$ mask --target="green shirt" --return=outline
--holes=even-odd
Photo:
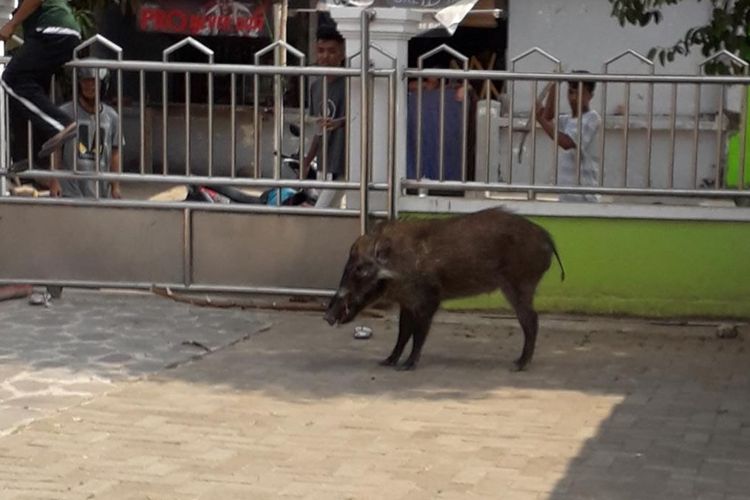
[[[40,32],[48,34],[80,34],[80,27],[73,14],[67,0],[42,0],[41,5],[23,23],[23,29],[25,34]]]

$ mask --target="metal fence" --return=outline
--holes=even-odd
[[[358,200],[350,198],[349,208],[282,207],[282,196],[275,196],[276,204],[234,204],[212,207],[224,211],[274,211],[335,216],[359,216],[363,230],[367,225],[368,192],[383,191],[393,198],[392,182],[373,183],[370,170],[371,154],[368,149],[372,132],[368,116],[374,104],[369,90],[377,79],[385,81],[389,89],[396,89],[396,68],[370,69],[368,50],[350,57],[345,67],[308,66],[303,52],[279,40],[256,52],[253,65],[214,63],[213,51],[190,36],[162,51],[162,61],[123,61],[121,47],[99,35],[80,43],[67,67],[71,70],[71,98],[76,118],[79,114],[77,68],[106,69],[114,75],[119,151],[124,149],[123,131],[128,129],[125,117],[128,111],[136,115],[135,133],[126,137],[127,144],[137,144],[135,168],[119,172],[100,170],[100,113],[95,113],[95,170],[81,170],[76,153],[71,165],[40,165],[34,158],[40,144],[35,144],[30,124],[23,157],[12,158],[7,94],[0,88],[3,115],[0,124],[0,172],[2,176],[41,180],[68,179],[96,181],[96,199],[101,202],[107,193],[100,193],[100,181],[107,182],[196,185],[209,187],[226,186],[250,189],[339,190],[361,193]],[[293,178],[288,169],[281,169],[289,155],[284,149],[291,142],[298,143],[297,160],[301,163],[314,132],[319,132],[316,118],[307,113],[308,87],[315,78],[322,82],[322,102],[328,102],[330,82],[340,78],[346,81],[346,172],[342,179],[330,180],[327,175],[328,134],[318,134],[322,138],[317,179],[305,178],[301,167]],[[353,133],[349,117],[352,113],[351,91],[355,81],[363,98],[359,99],[362,148],[358,171],[352,172],[348,137]],[[217,107],[213,98],[213,78],[218,75],[229,76],[231,89],[230,104],[222,109],[228,117],[223,131],[217,131]],[[238,119],[241,109],[236,100],[237,77],[252,78],[254,85],[252,111],[245,121]],[[147,107],[145,80],[149,73],[161,75],[162,85],[160,110]],[[123,105],[123,77],[127,74],[137,75],[139,92],[136,108],[126,109]],[[206,104],[198,120],[191,94],[191,78],[207,78]],[[284,86],[294,79],[298,82],[298,108],[286,111],[283,101]],[[184,84],[184,103],[169,103],[171,75],[180,75]],[[175,52],[190,46],[206,57],[204,62],[176,62],[172,60]],[[273,80],[274,109],[265,109],[258,94],[264,80]],[[97,44],[114,54],[112,59],[82,57],[83,52]],[[108,200],[104,203],[125,207],[144,207],[153,203],[143,200]],[[239,151],[238,136],[241,128],[253,138],[251,144]],[[362,15],[363,46],[369,46],[369,16]],[[97,71],[95,105],[98,110],[103,100]],[[289,55],[297,59],[298,65],[280,65],[279,61]],[[368,215],[379,217],[392,215],[392,201],[389,210],[374,211]],[[395,110],[395,94],[393,90],[384,105]],[[20,161],[29,162],[23,171],[15,172],[13,168]],[[288,126],[296,125],[298,138],[291,140]],[[89,200],[60,200],[56,203],[79,204]],[[228,147],[218,154],[219,140]],[[272,64],[262,63],[271,55]],[[186,201],[185,207],[196,208]]]
[[[138,75],[137,134],[127,140],[138,145],[135,172],[102,172],[98,170],[100,140],[97,113],[95,172],[80,172],[75,154],[71,171],[34,168],[32,134],[27,145],[31,167],[20,176],[27,178],[70,178],[125,182],[178,183],[255,188],[333,189],[360,190],[362,182],[352,181],[347,140],[347,175],[340,181],[282,179],[282,151],[288,138],[284,133],[287,122],[282,95],[285,81],[298,80],[299,106],[295,111],[302,154],[314,126],[306,115],[306,87],[312,78],[321,77],[327,100],[327,76],[346,78],[349,105],[352,81],[357,78],[360,93],[370,96],[361,110],[363,118],[373,113],[372,78],[388,80],[389,102],[384,104],[395,114],[397,86],[415,80],[417,85],[409,93],[408,111],[416,116],[407,132],[389,128],[385,133],[410,135],[406,172],[395,172],[390,183],[369,183],[369,190],[389,191],[389,213],[394,213],[399,190],[428,189],[451,191],[522,192],[532,199],[539,193],[682,196],[708,198],[741,198],[749,196],[746,167],[747,90],[750,76],[656,75],[654,63],[636,52],[627,51],[605,62],[601,74],[561,73],[559,60],[536,47],[512,59],[510,71],[469,71],[467,57],[445,45],[421,56],[418,67],[404,70],[405,81],[398,82],[395,67],[365,71],[350,64],[362,55],[351,56],[347,68],[308,67],[303,52],[278,41],[255,53],[255,65],[215,64],[211,50],[189,37],[163,50],[162,61],[123,61],[121,47],[98,35],[78,46],[70,68],[106,68],[115,74],[119,132],[124,129],[122,80],[125,73]],[[564,112],[562,84],[576,85],[580,103],[585,83],[593,82],[598,87],[590,106],[601,116],[595,149],[582,153],[580,141],[575,141],[575,183],[559,182],[559,120],[554,119],[554,140],[544,135],[535,118],[539,84],[553,84],[555,118]],[[228,154],[217,160],[217,136],[212,82],[215,75],[229,75],[232,91],[228,109]],[[236,78],[253,78],[252,146],[238,153]],[[145,79],[148,72],[162,75],[161,121],[146,105]],[[361,177],[372,179],[371,158],[372,124],[369,118],[361,120]],[[269,125],[271,145],[264,134],[264,111],[258,93],[263,78],[273,79],[275,105]],[[199,121],[194,118],[190,78],[207,77],[208,96]],[[168,98],[170,75],[182,75],[185,99],[174,113]],[[539,55],[551,64],[552,72],[516,72],[516,64]],[[175,52],[191,45],[205,56],[206,62],[187,63],[170,61]],[[644,74],[620,74],[611,72],[613,65],[629,57],[644,66]],[[80,58],[81,51],[97,43],[113,52],[115,59]],[[451,57],[454,69],[425,68],[426,61],[442,51]],[[5,113],[2,120],[2,162],[11,166],[8,119]],[[262,65],[261,58],[270,54],[277,62],[282,51],[296,58],[297,66]],[[704,61],[697,70],[721,57],[747,70],[747,63],[724,51]],[[726,111],[726,97],[730,88],[739,90],[739,109]],[[588,180],[582,178],[582,166],[589,155],[597,167]],[[323,133],[323,149],[319,157],[324,175],[328,146]],[[77,110],[76,71],[72,71],[72,103]],[[399,163],[391,151],[387,171],[393,171]],[[457,106],[449,96],[458,91],[466,92]],[[633,86],[640,87],[638,103],[632,104]],[[497,100],[489,90],[496,86],[504,90]],[[436,89],[425,92],[423,82],[432,80]],[[612,113],[610,103],[620,94],[621,102]],[[346,137],[351,137],[350,120],[346,120]],[[427,103],[424,94],[440,94]],[[101,99],[97,77],[96,105]],[[370,45],[365,29],[362,42]],[[263,207],[237,207],[252,211]],[[7,114],[7,95],[2,101]],[[170,134],[174,128],[183,138]],[[438,116],[427,124],[424,118]],[[622,93],[610,90],[618,85]],[[692,103],[685,107],[688,94]]]
[[[530,200],[541,194],[575,194],[567,199],[591,201],[598,198],[590,195],[611,195],[626,203],[631,195],[692,198],[725,198],[742,200],[750,196],[750,171],[747,166],[747,137],[748,64],[725,51],[705,60],[697,69],[697,75],[656,75],[654,63],[631,49],[605,62],[600,74],[561,72],[560,60],[536,47],[512,59],[509,71],[487,71],[467,70],[468,57],[444,45],[420,57],[418,67],[405,70],[405,76],[416,84],[408,99],[416,101],[412,122],[417,138],[402,187],[421,192],[521,192]],[[560,120],[554,118],[554,131],[547,137],[537,119],[539,88],[547,83],[555,95],[553,116],[581,116],[583,88],[591,82],[596,88],[590,107],[598,114],[598,131],[587,152],[582,151],[581,120],[574,120],[576,128],[570,135],[574,143],[574,182],[559,180],[561,155]],[[704,76],[703,67],[722,58],[745,73],[740,76]],[[550,66],[549,72],[525,72],[516,70],[516,65],[533,56]],[[424,67],[426,60],[443,51],[452,61],[449,68]],[[644,72],[618,73],[612,69],[625,58],[642,65]],[[568,110],[561,101],[565,84],[577,95],[578,109]],[[585,160],[596,167],[582,179]],[[497,99],[490,90],[498,86],[504,89]],[[732,92],[733,110],[727,110],[727,97]],[[467,153],[467,137],[478,137],[470,146]],[[424,102],[424,93],[434,94],[431,102]],[[633,100],[633,87],[638,87],[637,100]],[[445,115],[448,108],[453,108],[453,116]],[[446,151],[452,149],[449,163]],[[431,88],[423,83],[432,81]]]
[[[42,224],[61,233],[89,224],[100,232],[84,236],[84,244],[108,244],[102,255],[121,255],[114,268],[104,260],[82,265],[79,258],[83,243],[59,240],[58,254],[50,248],[44,265],[17,257],[26,253],[0,245],[0,282],[101,286],[108,283],[141,288],[156,284],[189,289],[327,295],[344,257],[338,254],[354,234],[366,232],[371,217],[394,217],[403,201],[417,195],[514,196],[526,199],[604,201],[602,195],[626,202],[635,195],[690,200],[717,198],[743,203],[750,198],[750,169],[747,164],[748,64],[725,52],[703,61],[695,75],[657,75],[652,61],[629,50],[605,62],[600,74],[562,72],[560,60],[536,47],[512,59],[509,71],[471,70],[468,57],[445,45],[420,56],[417,68],[397,68],[397,59],[369,41],[371,13],[362,12],[360,45],[370,49],[349,56],[342,67],[309,66],[304,53],[282,42],[274,42],[256,53],[253,65],[216,64],[211,50],[189,37],[163,50],[161,61],[124,61],[122,48],[99,35],[81,43],[69,68],[105,68],[114,75],[119,151],[127,154],[121,171],[101,171],[99,115],[95,113],[94,170],[81,169],[76,154],[67,169],[36,164],[33,152],[39,149],[30,130],[25,148],[30,167],[19,174],[6,170],[21,158],[11,156],[8,96],[0,94],[0,178],[93,180],[95,199],[25,199],[7,195],[2,184],[0,203],[9,215],[0,227],[22,235],[26,224]],[[299,143],[300,162],[317,130],[316,117],[309,116],[307,86],[319,77],[325,103],[334,77],[345,80],[345,176],[336,180],[327,179],[328,135],[323,133],[317,180],[285,174],[285,152],[290,141]],[[186,200],[106,199],[99,182],[241,188],[275,194],[275,203],[209,204]],[[568,122],[567,139],[561,136],[564,88],[577,107],[574,114],[583,116],[583,96],[589,83],[596,84],[590,108],[597,111],[597,133],[587,145],[581,142],[583,120]],[[347,191],[345,208],[282,206],[280,193],[284,188]],[[288,250],[270,236],[271,247],[246,250],[264,232],[280,226],[299,249]],[[113,224],[155,240],[144,256],[122,253],[130,243]],[[703,67],[722,57],[746,71],[744,76],[704,76]],[[538,94],[542,85],[554,96],[550,131],[540,127]],[[230,103],[223,107],[213,101],[213,80],[218,74],[230,78]],[[237,78],[254,81],[252,109],[247,110],[236,101]],[[150,73],[161,77],[161,100],[157,107],[148,105],[145,81]],[[134,75],[138,83],[136,105],[127,107],[123,98],[123,76]],[[297,106],[284,109],[284,86],[293,80],[298,85]],[[194,103],[191,82],[199,78],[206,80],[206,105]],[[531,58],[541,58],[550,68],[545,72],[523,72],[516,68]],[[273,82],[273,109],[265,109],[258,94],[264,80]],[[175,53],[188,47],[198,51],[205,60],[198,62],[175,62]],[[170,104],[168,95],[178,74],[184,87],[184,101]],[[97,44],[113,54],[112,58],[83,57],[83,52]],[[316,260],[306,252],[314,237],[318,255],[334,252],[326,262]],[[615,71],[626,58],[638,64],[643,72]],[[453,61],[448,68],[436,68],[429,61],[441,54]],[[392,62],[383,68],[370,67],[373,52]],[[384,192],[386,204],[371,209],[370,195]],[[406,158],[397,157],[397,138],[407,137]],[[565,163],[574,170],[561,179],[561,152],[567,144]],[[78,102],[77,75],[72,71],[72,105]],[[251,253],[254,267],[247,275],[240,261]],[[97,72],[95,102],[97,108],[104,101]],[[299,128],[299,138],[292,140],[286,130],[291,123]],[[387,145],[387,152],[377,151],[378,164],[373,163],[375,143]],[[75,208],[50,219],[52,208]],[[375,116],[385,116],[386,127],[375,128]],[[281,64],[291,54],[295,65]],[[396,101],[403,92],[408,101]],[[406,131],[396,127],[406,121]]]
[[[375,192],[387,193],[390,200],[395,197],[393,163],[389,161],[389,182],[372,182],[369,114],[375,105],[370,89],[380,80],[390,89],[385,107],[395,109],[396,68],[370,69],[370,50],[351,57],[345,67],[307,66],[304,54],[283,42],[274,42],[256,53],[253,65],[217,64],[208,48],[189,37],[163,50],[161,61],[129,61],[122,58],[122,48],[99,35],[80,43],[68,67],[72,70],[71,101],[78,104],[77,68],[103,68],[112,72],[116,95],[119,149],[131,148],[131,167],[120,171],[103,171],[100,164],[102,137],[96,112],[93,170],[84,169],[75,159],[71,165],[42,165],[34,161],[34,134],[11,155],[10,120],[7,95],[0,94],[3,111],[0,126],[0,178],[9,179],[94,181],[97,190],[91,198],[35,198],[8,196],[4,185],[0,197],[2,243],[0,247],[0,283],[23,283],[86,287],[116,286],[134,288],[166,287],[191,290],[313,295],[328,295],[335,285],[346,254],[344,250],[357,234],[365,232],[370,218],[393,216],[391,200],[383,209],[369,210],[369,196]],[[346,162],[344,178],[328,180],[326,134],[322,134],[318,179],[303,178],[302,169],[290,176],[283,168],[287,159],[282,156],[290,140],[286,125],[298,125],[299,158],[305,153],[319,117],[306,116],[306,88],[315,78],[323,82],[321,101],[327,103],[330,84],[343,78],[346,84]],[[276,202],[205,203],[189,200],[107,199],[99,187],[99,181],[170,187],[174,185],[235,188],[264,193]],[[348,194],[345,207],[284,206],[281,202],[283,188],[296,190],[345,190]],[[234,101],[236,78],[252,79],[255,85],[253,105],[249,113]],[[222,109],[213,102],[213,79],[217,75],[228,75],[233,90],[230,104]],[[148,73],[161,76],[161,103],[157,109],[147,104],[145,82]],[[123,76],[137,74],[139,93],[134,107],[123,105]],[[299,82],[299,108],[284,110],[283,85],[292,80]],[[358,114],[362,146],[358,160],[350,156],[348,136],[356,133],[349,117]],[[207,98],[203,107],[193,102],[191,79],[207,78]],[[258,90],[263,80],[273,82],[274,98],[272,110],[261,104]],[[188,46],[205,56],[202,62],[174,62],[174,54]],[[167,96],[178,74],[184,83],[184,103],[170,103]],[[97,44],[115,55],[111,58],[83,57],[84,51]],[[362,13],[362,47],[369,47],[369,13]],[[95,109],[104,101],[96,72]],[[298,66],[279,64],[288,54],[297,58]],[[14,163],[27,158],[27,169],[15,172]],[[388,127],[392,135],[394,114],[389,113]]]

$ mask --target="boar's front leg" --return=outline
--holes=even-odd
[[[400,310],[399,323],[399,328],[397,341],[390,355],[379,363],[385,366],[395,366],[400,358],[407,343],[412,336],[415,320],[411,311],[402,307]]]
[[[417,311],[413,311],[413,326],[412,335],[413,341],[411,354],[404,363],[398,370],[414,370],[421,356],[421,351],[429,331],[433,317],[439,306],[439,300],[435,298],[421,304]]]

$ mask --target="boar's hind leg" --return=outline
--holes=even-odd
[[[530,305],[519,310],[517,314],[524,332],[524,344],[521,356],[515,362],[516,367],[519,371],[524,369],[531,360],[533,356],[534,352],[538,329],[538,315]]]
[[[533,307],[533,300],[536,284],[532,286],[528,286],[516,288],[514,287],[503,287],[503,291],[508,301],[514,309],[524,334],[524,343],[521,355],[514,363],[518,371],[523,370],[533,357],[538,329],[538,316]]]
[[[403,352],[408,340],[412,337],[415,321],[413,313],[407,309],[401,308],[399,320],[399,328],[397,341],[390,355],[379,363],[385,366],[392,366],[396,365]]]
[[[405,362],[398,368],[401,370],[411,370],[415,369],[421,355],[421,351],[430,328],[433,317],[439,306],[439,300],[435,299],[421,305],[418,311],[413,313],[412,334],[413,341],[411,353]]]

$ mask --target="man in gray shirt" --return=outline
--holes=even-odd
[[[320,164],[318,168],[320,178],[325,173],[325,180],[344,179],[346,172],[346,160],[345,156],[346,146],[345,124],[346,98],[346,81],[345,77],[325,76],[327,83],[327,96],[324,96],[322,78],[313,82],[310,91],[310,113],[318,119],[317,130],[303,164],[303,175],[307,175],[312,160],[317,156]],[[321,66],[334,67],[341,67],[345,56],[344,39],[333,26],[323,25],[318,29],[316,48],[317,64]],[[323,189],[319,195],[315,207],[339,207],[344,194],[343,190]],[[325,153],[323,155],[323,130],[326,134]],[[325,165],[321,164],[325,155]]]
[[[78,86],[78,98],[77,115],[72,102],[65,103],[60,109],[69,116],[76,117],[77,129],[77,140],[65,142],[61,153],[58,149],[53,155],[53,168],[73,170],[74,162],[74,154],[77,155],[77,172],[96,172],[96,166],[96,101],[96,71],[100,71],[100,83],[104,88],[100,93],[100,99],[103,95],[108,80],[108,70],[89,68],[78,68],[77,72]],[[99,115],[99,158],[100,172],[120,172],[120,159],[118,139],[118,114],[113,108],[100,102]],[[52,178],[49,183],[50,196],[56,197],[89,198],[96,198],[96,181],[84,179],[58,179]],[[33,305],[47,304],[51,298],[59,298],[62,293],[62,286],[47,286],[47,293],[34,292],[28,300]],[[99,198],[121,198],[119,183],[115,182],[110,183],[100,182]]]
[[[96,71],[100,71],[100,84],[104,87],[100,93],[101,99],[109,79],[107,69],[78,68],[78,84],[79,88],[77,112],[78,139],[65,144],[62,153],[62,163],[60,168],[73,171],[74,163],[74,155],[77,155],[76,171],[81,172],[96,172],[96,115],[95,111]],[[100,101],[99,116],[99,172],[120,172],[120,155],[118,139],[118,114],[112,107]],[[84,179],[62,179],[50,183],[50,191],[53,196],[96,198],[96,181]],[[111,183],[100,181],[99,198],[121,198],[120,185],[116,182]],[[61,106],[61,110],[73,117],[77,115],[72,101]]]

